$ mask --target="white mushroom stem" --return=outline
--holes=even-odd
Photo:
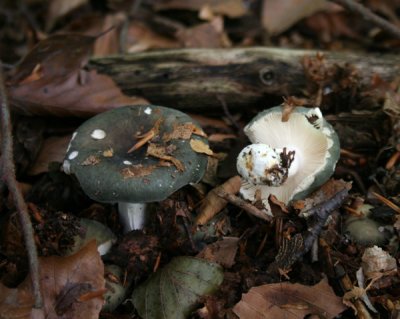
[[[133,230],[143,229],[146,221],[146,209],[147,203],[139,203],[119,202],[118,205],[119,215],[120,221],[124,228],[124,232],[127,233]]]

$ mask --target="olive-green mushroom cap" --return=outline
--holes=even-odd
[[[66,173],[70,173],[76,176],[86,194],[96,201],[113,203],[118,202],[151,202],[163,200],[175,191],[188,184],[198,182],[202,177],[206,169],[207,161],[207,155],[194,151],[191,146],[191,140],[198,140],[207,145],[207,139],[197,132],[202,132],[199,125],[189,116],[179,111],[165,107],[150,105],[125,106],[102,113],[90,119],[82,124],[73,135],[65,157],[63,168]],[[148,142],[132,152],[127,153],[137,142],[142,140],[144,135],[149,132],[153,134]],[[155,156],[147,154],[150,146],[154,147],[152,152]],[[195,132],[190,134],[191,127]]]
[[[248,181],[243,180],[241,191],[242,196],[249,200],[256,200],[256,194],[260,194],[264,205],[267,211],[269,210],[268,197],[271,193],[286,204],[294,199],[302,199],[328,180],[332,175],[340,155],[340,144],[339,139],[334,129],[323,117],[319,108],[296,107],[290,115],[288,121],[282,121],[283,106],[278,106],[266,110],[260,113],[245,127],[244,131],[252,143],[266,144],[273,148],[285,148],[289,151],[295,151],[294,160],[290,168],[287,180],[281,185],[277,187],[265,185],[255,185]]]

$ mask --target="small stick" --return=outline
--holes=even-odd
[[[1,162],[1,178],[7,186],[15,204],[19,217],[28,256],[30,273],[32,281],[34,300],[34,308],[41,309],[43,305],[43,301],[40,288],[39,266],[37,250],[35,244],[33,227],[28,212],[27,204],[25,202],[16,180],[15,167],[13,160],[13,153],[12,130],[10,111],[4,81],[2,63],[0,60],[0,88],[1,110],[1,133],[2,137],[1,146],[1,151],[2,155]]]
[[[375,192],[372,192],[372,195],[378,199],[381,202],[392,209],[397,213],[400,214],[400,207],[395,204],[391,201],[383,196]]]
[[[217,195],[232,204],[239,207],[244,210],[248,213],[264,220],[271,221],[272,221],[272,217],[263,212],[253,205],[247,202],[235,195],[231,194],[228,193],[220,189],[216,191],[216,195]]]
[[[382,18],[361,4],[356,2],[353,0],[328,0],[328,1],[336,3],[347,9],[360,15],[366,20],[370,21],[379,27],[395,36],[395,37],[400,39],[400,29],[396,26],[388,21]]]

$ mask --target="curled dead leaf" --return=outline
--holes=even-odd
[[[193,151],[197,152],[198,153],[203,153],[210,156],[214,155],[214,153],[210,148],[204,141],[196,139],[191,139],[190,141],[190,145]]]
[[[249,292],[242,295],[242,300],[234,306],[233,311],[240,319],[250,318],[269,319],[281,318],[294,319],[303,318],[308,315],[318,315],[325,318],[333,318],[346,309],[342,303],[341,298],[335,295],[326,278],[325,278],[316,285],[312,286],[307,286],[299,284],[294,284],[286,282],[283,283],[269,284],[251,288]]]

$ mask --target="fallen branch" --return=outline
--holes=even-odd
[[[2,64],[0,60],[0,82],[1,118],[1,134],[2,138],[1,145],[1,173],[3,182],[8,189],[14,201],[18,214],[22,230],[29,261],[29,266],[33,289],[34,297],[34,307],[38,309],[42,308],[43,304],[43,301],[40,288],[39,273],[39,268],[38,257],[34,239],[34,233],[30,218],[28,213],[28,209],[16,180],[15,167],[13,160],[13,153],[12,130],[11,120],[7,96],[4,81]]]
[[[263,212],[253,205],[249,203],[237,196],[226,192],[221,189],[217,189],[215,193],[220,197],[224,199],[230,203],[244,210],[248,213],[264,220],[271,221],[272,217]]]
[[[126,94],[143,97],[153,103],[186,110],[199,109],[213,109],[217,112],[221,111],[221,98],[231,108],[247,108],[252,105],[265,106],[271,95],[278,97],[293,95],[302,96],[309,88],[310,81],[306,73],[302,62],[305,57],[315,57],[319,51],[311,50],[296,50],[277,48],[253,47],[251,48],[214,49],[181,49],[153,51],[134,54],[97,58],[91,60],[88,67],[110,75],[113,79]],[[374,77],[378,76],[386,81],[391,81],[400,74],[400,57],[395,55],[380,55],[358,54],[347,52],[323,52],[327,66],[332,65],[339,65],[344,68],[353,67],[356,71],[358,77],[357,84],[370,89]]]

